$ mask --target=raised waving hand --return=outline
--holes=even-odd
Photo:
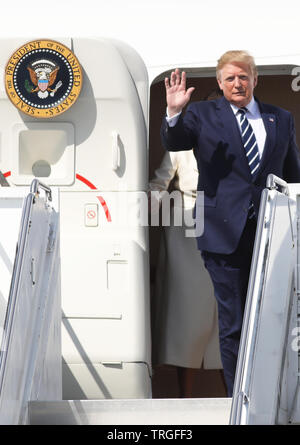
[[[186,90],[186,74],[184,71],[180,74],[178,67],[171,73],[170,80],[167,76],[165,79],[166,97],[169,117],[171,117],[180,112],[186,105],[190,101],[191,95],[195,88],[191,87]]]

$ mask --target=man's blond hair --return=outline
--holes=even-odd
[[[230,63],[238,62],[247,64],[250,68],[252,74],[255,78],[257,75],[257,70],[254,59],[247,51],[241,50],[230,50],[232,51],[228,51],[221,56],[218,61],[216,69],[216,73],[217,79],[221,80],[220,79],[220,73],[225,64]]]

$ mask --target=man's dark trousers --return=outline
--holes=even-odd
[[[219,335],[221,355],[227,389],[228,397],[232,396],[238,352],[247,292],[249,275],[250,271],[252,254],[254,244],[256,227],[256,217],[247,220],[245,227],[237,248],[232,254],[219,254],[206,251],[202,251],[202,256],[213,283],[216,300],[218,305],[219,325]]]

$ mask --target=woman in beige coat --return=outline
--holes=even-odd
[[[203,367],[207,369],[218,369],[222,368],[220,357],[218,339],[217,308],[211,281],[205,267],[194,237],[187,237],[187,230],[191,231],[190,221],[196,197],[198,174],[196,162],[192,150],[181,152],[166,152],[159,168],[150,182],[150,191],[167,191],[171,180],[175,177],[174,188],[181,192],[182,199],[175,203],[171,211],[171,225],[163,227],[158,261],[153,309],[154,313],[153,334],[153,364],[169,364],[177,367],[181,397],[192,397],[192,386],[196,369]],[[177,210],[179,205],[183,214],[183,224],[175,227],[173,217]],[[151,193],[152,209],[156,206],[153,203],[158,193]]]

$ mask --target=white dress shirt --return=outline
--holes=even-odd
[[[251,100],[247,107],[246,116],[253,129],[257,142],[259,154],[261,159],[264,148],[266,137],[266,131],[264,125],[258,105],[253,96]],[[166,119],[170,127],[175,126],[181,113],[181,111],[175,115],[171,117],[168,116],[168,109]],[[239,109],[236,105],[230,104],[233,112],[237,120],[240,131],[241,131],[240,122],[240,117],[237,113]]]

